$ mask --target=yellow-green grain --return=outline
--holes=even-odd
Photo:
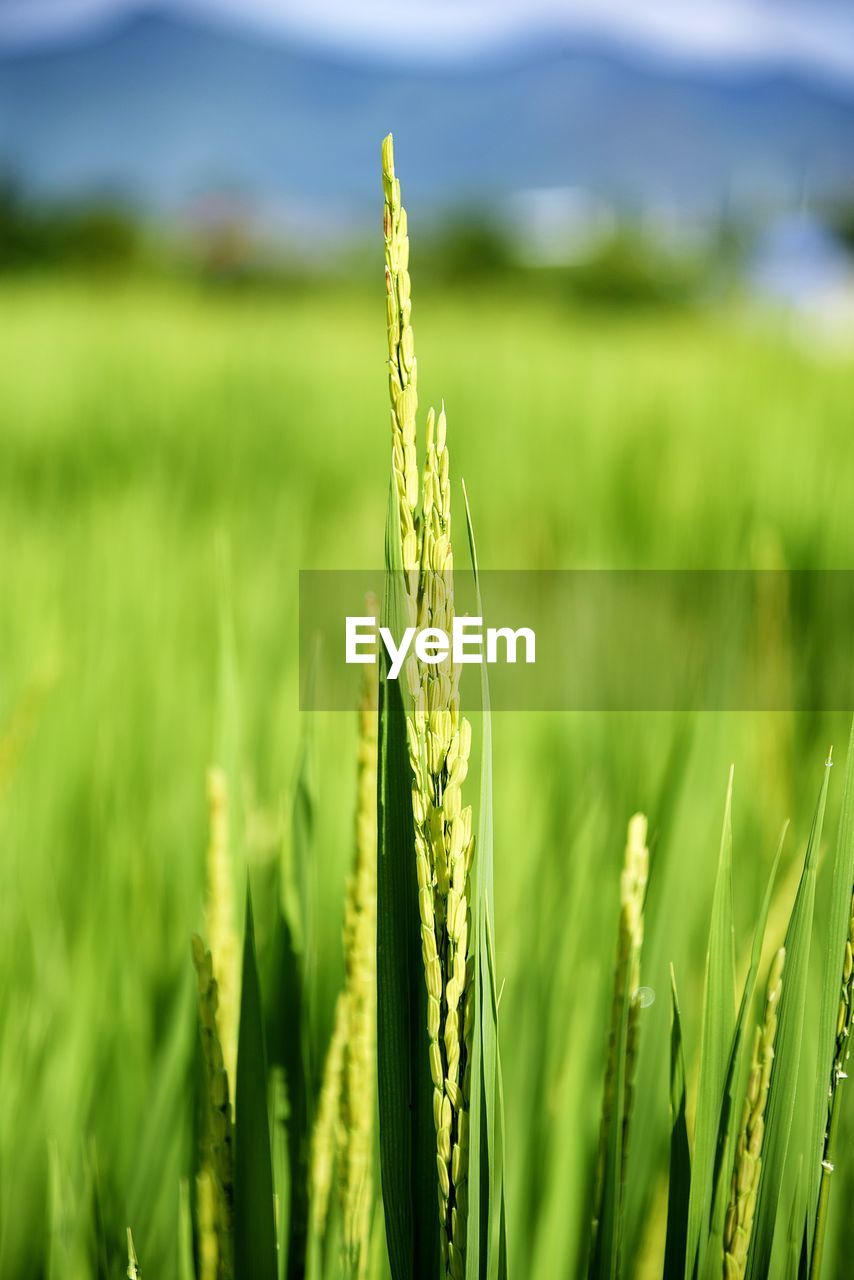
[[[847,1068],[851,1047],[852,1013],[854,1006],[854,894],[852,894],[849,916],[849,931],[844,950],[834,1052],[828,1091],[828,1107],[823,1147],[816,1220],[810,1264],[810,1280],[817,1280],[820,1275],[826,1229],[831,1179],[835,1166],[835,1146],[839,1123],[842,1086],[848,1078]]]
[[[726,1280],[740,1280],[745,1275],[761,1169],[766,1107],[774,1055],[774,1048],[786,950],[780,947],[772,962],[768,980],[763,1022],[755,1031],[747,1093],[743,1102],[740,1131],[736,1148],[729,1203],[724,1227],[724,1260],[723,1273]]]
[[[376,1085],[376,892],[377,823],[376,816],[377,758],[376,667],[365,666],[359,720],[354,865],[349,881],[345,909],[344,944],[348,1031],[345,1044],[341,1098],[341,1130],[343,1138],[340,1178],[343,1223],[342,1242],[348,1273],[360,1279],[366,1274],[370,1253],[370,1239],[373,1198],[372,1160],[373,1156],[374,1101]],[[376,613],[376,602],[368,601],[369,612]]]
[[[346,991],[341,991],[336,1004],[333,1030],[325,1060],[314,1128],[312,1133],[309,1174],[311,1223],[313,1236],[317,1241],[322,1237],[326,1224],[336,1159],[342,1144],[339,1131],[344,1055],[348,1034],[348,1000]]]
[[[142,1280],[142,1274],[139,1268],[138,1259],[136,1253],[131,1228],[127,1227],[127,1243],[128,1261],[127,1274],[128,1280]]]
[[[218,1031],[218,985],[214,975],[211,955],[198,935],[194,935],[192,941],[193,959],[197,974],[198,1010],[206,1084],[206,1103],[202,1138],[203,1148],[202,1168],[207,1170],[211,1180],[212,1208],[212,1229],[216,1239],[216,1280],[233,1280],[233,1186],[234,1178],[233,1155],[233,1130],[228,1078]]]
[[[240,947],[235,922],[234,895],[234,877],[229,839],[229,801],[227,777],[223,769],[212,767],[208,774],[208,796],[209,838],[207,854],[207,890],[205,924],[218,991],[217,1024],[230,1090],[233,1097],[236,1084],[236,1072],[239,994]]]
[[[625,1060],[623,1076],[623,1108],[620,1181],[624,1182],[633,1096],[638,1037],[640,966],[644,932],[644,904],[648,875],[647,818],[639,813],[630,818],[620,884],[620,912],[611,1013],[606,1061],[594,1197],[592,1234],[595,1241],[602,1212],[608,1144],[615,1108],[620,1065],[618,1060],[623,1012],[628,1009],[625,1045]]]
[[[412,657],[406,665],[408,750],[412,772],[412,805],[422,953],[427,994],[427,1040],[432,1083],[442,1264],[445,1274],[457,1280],[463,1276],[467,1225],[468,1108],[473,1020],[472,965],[468,952],[470,926],[469,879],[474,853],[471,807],[462,804],[462,786],[468,771],[472,727],[460,714],[459,672],[449,656],[438,664],[422,664]],[[410,602],[410,622],[451,633],[454,613],[449,460],[445,411],[429,411],[426,423],[426,457],[421,483],[421,509],[417,510],[419,490],[416,448],[417,369],[411,323],[408,225],[394,168],[392,136],[388,136],[382,147],[392,439],[392,466],[396,489],[402,556]]]

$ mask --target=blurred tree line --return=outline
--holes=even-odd
[[[29,199],[11,178],[0,178],[0,270],[68,266],[86,269],[101,268],[113,270],[127,268],[139,258],[143,241],[141,229],[132,212],[117,202],[105,199],[89,200],[78,204],[58,205]]]
[[[176,274],[222,285],[270,289],[292,289],[324,282],[360,284],[375,279],[375,245],[348,244],[322,260],[306,258],[298,244],[262,242],[252,231],[250,207],[216,198],[201,202],[202,213],[171,226],[147,224],[130,203],[104,196],[66,203],[50,202],[27,195],[12,179],[0,177],[0,272],[63,270],[93,275]],[[523,258],[519,234],[482,209],[453,210],[420,239],[418,270],[422,287],[449,290],[474,286],[550,289],[578,304],[612,308],[673,307],[724,296],[737,289],[758,228],[723,217],[699,238],[682,238],[623,213],[567,261],[535,265]],[[824,222],[841,244],[854,254],[854,202],[827,209]]]
[[[718,236],[701,246],[670,246],[629,218],[618,220],[604,233],[591,240],[581,252],[564,262],[534,265],[519,257],[519,247],[503,226],[475,210],[451,220],[448,228],[433,236],[419,252],[419,273],[421,281],[434,281],[446,288],[469,284],[508,281],[523,288],[526,279],[536,278],[538,285],[547,284],[581,304],[621,307],[684,305],[707,295],[712,288],[718,288],[724,271],[735,267],[738,255],[736,243]]]

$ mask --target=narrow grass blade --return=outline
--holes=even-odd
[[[234,1216],[235,1268],[237,1276],[251,1276],[253,1280],[277,1280],[273,1183],[267,1098],[267,1069],[260,985],[257,964],[250,890],[247,886],[235,1111],[235,1183]]]
[[[829,1118],[828,1111],[831,1071],[837,1035],[837,1024],[845,951],[849,930],[852,887],[854,883],[854,725],[853,723],[848,749],[840,824],[832,868],[827,917],[824,926],[825,940],[821,980],[821,1001],[817,1040],[817,1065],[812,1128],[807,1167],[808,1195],[807,1214],[808,1250],[816,1256],[810,1275],[817,1276],[820,1266],[822,1240],[817,1250],[813,1244],[817,1230],[823,1233],[826,1220],[826,1204],[820,1204],[820,1189],[827,1180],[822,1177],[822,1160]]]
[[[277,1178],[275,1190],[279,1199],[279,1229],[287,1223],[285,1274],[292,1280],[302,1277],[306,1261],[309,1215],[308,1182],[310,1138],[312,1122],[314,1042],[313,987],[306,950],[311,931],[311,904],[308,869],[314,858],[316,793],[313,730],[310,716],[304,725],[294,790],[290,840],[285,840],[277,872],[276,910],[270,966],[272,998],[269,1003],[267,1029],[270,1065],[282,1072],[287,1100],[286,1140],[288,1201],[285,1205],[281,1178]]]
[[[470,1127],[469,1214],[466,1266],[467,1280],[499,1280],[506,1272],[506,1225],[504,1175],[504,1154],[505,1144],[502,1083],[498,1036],[498,998],[493,941],[494,927],[492,753],[492,723],[487,667],[481,664],[482,737],[479,817],[472,891],[472,929],[475,964],[475,1024],[473,1036],[472,1093]],[[467,492],[463,484],[468,539],[479,615],[483,613],[475,538]]]
[[[174,1206],[174,1188],[165,1183],[161,1173],[159,1153],[163,1134],[180,1125],[184,1098],[192,1089],[192,1069],[195,1065],[194,1053],[199,1051],[199,1038],[196,1032],[196,992],[191,967],[187,966],[182,972],[180,983],[169,1018],[168,1029],[153,1075],[153,1085],[147,1112],[147,1123],[140,1128],[136,1149],[137,1156],[127,1190],[128,1213],[132,1221],[141,1222],[153,1221],[168,1213],[170,1199]],[[196,1142],[192,1150],[199,1150]]]
[[[288,1100],[287,1087],[283,1070],[279,1067],[273,1069],[271,1078],[272,1156],[277,1244],[278,1280],[284,1280],[289,1254],[290,1203],[291,1189],[289,1135],[288,1128]]]
[[[291,906],[289,923],[300,958],[307,1059],[306,1066],[310,1079],[314,1080],[314,1065],[321,1057],[315,1002],[315,976],[317,963],[313,925],[315,851],[314,842],[317,803],[316,748],[313,716],[309,713],[303,720],[300,746],[294,787],[287,885]],[[311,688],[316,676],[316,663],[313,658],[308,677],[309,690],[305,693],[306,705],[311,706]]]
[[[420,949],[420,934],[405,716],[400,684],[388,678],[386,664],[379,675],[377,920],[377,1054],[381,1177],[389,1258],[393,1280],[434,1280],[438,1270],[439,1252],[434,1124],[427,1044],[426,997]],[[404,585],[393,483],[387,515],[385,550],[386,582],[381,621],[398,635],[405,612]]]
[[[789,1145],[798,1080],[806,1003],[810,952],[813,923],[818,853],[821,839],[830,769],[827,761],[806,852],[805,861],[786,936],[786,975],[780,1004],[774,1063],[765,1117],[765,1138],[754,1229],[748,1268],[749,1280],[762,1280],[769,1275]],[[805,1187],[799,1197],[805,1213]]]
[[[601,1210],[596,1225],[588,1272],[590,1280],[613,1280],[618,1275],[621,1217],[621,1181],[626,1061],[629,1012],[629,992],[625,990],[615,1024],[615,1072],[613,1084],[614,1103],[607,1134],[602,1189]]]
[[[683,856],[683,846],[675,831],[697,729],[696,721],[686,716],[676,725],[651,812],[655,814],[655,831],[650,853],[649,884],[645,905],[647,927],[644,947],[646,980],[655,990],[664,989],[674,943],[673,912],[678,909],[679,894],[672,891],[676,860]],[[654,1198],[659,1182],[663,1149],[661,1137],[669,1123],[668,1100],[661,1083],[667,1079],[669,1046],[665,1018],[651,1008],[645,1019],[651,1030],[643,1038],[638,1057],[635,1079],[636,1097],[644,1099],[644,1105],[635,1107],[632,1119],[632,1142],[628,1153],[627,1181],[631,1191],[624,1206],[623,1247],[627,1257],[636,1256],[648,1236]]]
[[[490,1086],[490,1073],[484,1070],[484,1094],[489,1086],[494,1088],[493,1145],[487,1144],[489,1176],[489,1255],[487,1273],[490,1280],[507,1280],[507,1234],[505,1188],[505,1115],[503,1078],[498,1039],[498,1009],[500,993],[498,987],[491,912],[486,908],[490,898],[485,895],[483,901],[484,921],[489,974],[489,1012],[484,1021],[482,1035],[484,1046],[484,1063],[494,1062],[494,1084]],[[494,1050],[489,1052],[489,1040],[494,1038]]]
[[[801,1274],[805,1262],[804,1253],[805,1244],[803,1214],[801,1208],[804,1176],[803,1157],[799,1158],[788,1224],[785,1257],[786,1276],[793,1280]]]
[[[225,772],[230,800],[228,810],[229,830],[228,841],[235,869],[235,894],[243,894],[243,862],[237,855],[243,848],[243,812],[240,802],[243,778],[243,751],[240,681],[232,599],[230,550],[226,539],[223,535],[218,541],[218,624],[219,628],[218,681],[212,762]]]
[[[718,868],[712,908],[706,963],[699,1073],[685,1271],[686,1280],[691,1280],[706,1246],[714,1191],[714,1169],[718,1134],[735,1020],[735,974],[732,877],[732,833],[731,818],[733,773],[730,769],[726,799]]]
[[[308,1176],[311,1118],[311,1092],[309,1076],[308,1030],[304,999],[302,961],[289,915],[281,904],[281,892],[273,941],[272,982],[274,997],[269,1025],[270,1065],[279,1072],[286,1097],[287,1120],[284,1125],[287,1154],[287,1172],[280,1169],[275,1185],[280,1207],[280,1229],[287,1227],[282,1246],[287,1265],[285,1274],[295,1280],[300,1276],[305,1265],[308,1224]]]
[[[705,1277],[716,1276],[719,1271],[726,1212],[730,1194],[733,1161],[737,1137],[737,1129],[749,1066],[749,1058],[742,1054],[744,1031],[752,1006],[763,948],[768,916],[788,824],[783,827],[755,927],[749,964],[740,1003],[731,1045],[719,1125],[714,1176],[710,1230],[704,1257],[698,1270]]]
[[[680,1280],[684,1277],[691,1176],[690,1151],[686,1114],[686,1078],[681,1020],[674,969],[670,966],[672,1015],[670,1053],[670,1104],[671,1124],[667,1224],[664,1266],[664,1280]]]

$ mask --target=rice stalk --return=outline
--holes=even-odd
[[[369,1259],[373,1185],[372,1177],[374,1101],[376,1086],[376,984],[377,828],[376,805],[378,740],[376,705],[377,683],[376,666],[365,666],[359,722],[354,867],[348,882],[344,928],[345,983],[348,1032],[345,1045],[341,1097],[341,1129],[344,1140],[340,1171],[344,1255],[349,1272],[360,1279],[365,1275]],[[368,611],[376,614],[376,601],[368,601]]]
[[[326,1224],[336,1159],[341,1143],[339,1129],[345,1046],[348,1036],[348,999],[346,991],[341,991],[336,1002],[333,1030],[326,1056],[318,1101],[316,1121],[312,1134],[309,1176],[311,1224],[312,1235],[317,1242],[322,1238]]]
[[[139,1268],[138,1259],[135,1250],[131,1228],[127,1227],[127,1243],[128,1261],[127,1274],[128,1280],[142,1280],[142,1274]]]
[[[235,1090],[239,995],[239,964],[240,946],[235,924],[234,883],[230,841],[228,781],[225,771],[217,766],[208,771],[207,788],[208,792],[209,838],[207,853],[207,890],[205,925],[218,992],[217,1025],[231,1096]]]
[[[182,1176],[179,1187],[177,1256],[177,1280],[197,1280],[197,1275],[194,1257],[192,1212],[189,1180]]]
[[[773,1063],[778,1011],[782,988],[785,948],[780,948],[773,959],[768,980],[763,1022],[755,1031],[747,1090],[742,1109],[740,1132],[736,1148],[729,1203],[725,1220],[723,1274],[726,1280],[743,1280],[746,1270],[761,1170],[766,1107]]]
[[[412,774],[412,808],[422,950],[427,996],[427,1034],[433,1098],[442,1262],[444,1273],[458,1280],[463,1276],[467,1225],[468,1117],[474,1000],[468,944],[470,928],[469,879],[474,853],[471,807],[462,805],[462,785],[468,770],[472,726],[460,716],[459,672],[449,657],[435,665],[407,661],[406,677],[410,698],[407,719],[408,750]],[[429,411],[426,428],[426,458],[421,485],[421,509],[417,516],[418,482],[415,430],[417,368],[412,330],[407,221],[394,168],[392,135],[383,140],[384,222],[392,435],[392,468],[397,499],[402,560],[411,616],[418,626],[451,632],[453,618],[451,510],[446,416]]]
[[[418,564],[418,542],[415,526],[415,515],[419,493],[419,483],[416,444],[417,372],[411,316],[411,285],[409,273],[409,247],[407,215],[401,203],[400,184],[394,173],[393,140],[389,134],[382,143],[382,161],[384,196],[383,228],[385,241],[387,312],[393,465],[397,491],[403,564],[408,580]]]
[[[630,818],[620,885],[620,913],[614,982],[606,1061],[594,1197],[591,1260],[596,1265],[598,1238],[604,1215],[608,1176],[617,1178],[621,1199],[624,1186],[637,1054],[640,1007],[640,964],[644,930],[643,910],[648,877],[647,818],[639,813]],[[609,1151],[614,1149],[613,1125],[619,1124],[619,1171],[611,1174],[608,1169]],[[616,1232],[619,1237],[619,1210],[615,1215]]]
[[[312,1137],[310,1169],[313,1243],[318,1247],[326,1227],[333,1173],[337,1163],[339,1199],[342,1217],[342,1272],[362,1280],[369,1264],[373,1194],[372,1162],[373,1154],[374,1097],[376,1086],[376,978],[377,834],[376,797],[378,760],[377,667],[364,667],[357,753],[357,799],[354,828],[354,855],[345,898],[343,938],[345,983],[336,1003],[333,1031],[324,1066],[317,1117]],[[376,616],[377,602],[369,597],[366,610]]]
[[[199,1267],[199,1280],[218,1280],[219,1252],[217,1234],[217,1220],[216,1197],[213,1175],[209,1164],[204,1164],[197,1175],[196,1182],[197,1243]]]
[[[828,1089],[828,1102],[827,1121],[822,1156],[819,1195],[809,1274],[811,1280],[817,1280],[820,1275],[825,1237],[831,1177],[835,1167],[835,1148],[839,1122],[842,1083],[848,1078],[846,1069],[851,1047],[852,1006],[854,1006],[854,895],[852,895],[849,918],[849,929],[844,951],[834,1052]]]
[[[232,1280],[234,1274],[233,1257],[233,1214],[234,1192],[233,1126],[229,1092],[229,1082],[218,1032],[217,1014],[218,1004],[218,984],[213,972],[211,955],[198,935],[192,935],[192,953],[197,975],[198,1009],[207,1094],[203,1125],[203,1150],[202,1171],[210,1180],[210,1205],[206,1207],[211,1236],[216,1242],[216,1280]],[[205,1246],[212,1253],[210,1239]]]

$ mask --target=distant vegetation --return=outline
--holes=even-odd
[[[100,199],[65,205],[56,205],[39,202],[28,197],[11,180],[0,181],[0,270],[63,267],[125,269],[139,260],[144,234],[133,212],[114,201]]]
[[[92,289],[72,273],[3,279],[0,462],[2,677],[0,689],[0,1047],[4,1104],[0,1126],[0,1275],[29,1280],[123,1275],[126,1224],[132,1224],[143,1278],[180,1276],[174,1242],[193,1187],[197,1038],[189,935],[204,924],[205,778],[220,732],[236,723],[232,811],[246,840],[231,847],[251,867],[263,985],[275,959],[272,867],[291,864],[290,816],[298,756],[297,570],[381,561],[389,450],[381,264],[369,291],[326,287],[271,298],[129,278],[120,289]],[[733,833],[737,954],[743,982],[755,918],[784,816],[792,815],[767,932],[772,947],[783,944],[828,743],[835,745],[812,955],[822,964],[848,717],[821,713],[705,714],[688,723],[668,714],[513,714],[495,717],[495,880],[508,1160],[508,1249],[516,1280],[583,1275],[606,1057],[627,817],[648,811],[651,861],[641,982],[656,998],[642,1010],[626,1189],[624,1252],[636,1275],[659,1275],[667,1206],[670,961],[678,980],[689,1108],[698,1092],[705,954],[728,767],[736,761]],[[423,290],[420,243],[414,317],[423,402],[446,400],[453,474],[468,479],[485,564],[497,568],[837,566],[854,559],[854,478],[843,464],[850,437],[852,360],[829,360],[764,330],[703,313],[580,311],[552,296],[489,287]],[[326,1045],[343,976],[340,923],[354,834],[356,718],[316,716],[313,1044]],[[850,1249],[853,1106],[844,1101],[823,1280],[844,1276]],[[219,673],[218,549],[223,531],[229,542],[237,676]],[[797,596],[783,598],[758,653],[805,673],[823,661],[791,651]],[[804,1036],[803,1097],[815,1093],[813,1013]],[[465,555],[463,515],[454,534]]]
[[[105,195],[60,204],[39,200],[9,179],[0,180],[0,273],[59,272],[107,278],[124,275],[179,275],[222,285],[289,290],[324,279],[357,284],[374,278],[375,257],[357,243],[335,245],[327,255],[307,259],[300,245],[256,233],[249,210],[214,197],[170,222],[147,222],[133,204]],[[580,305],[615,309],[682,306],[730,293],[744,275],[752,247],[763,224],[722,222],[702,236],[682,237],[646,224],[639,216],[620,216],[563,261],[538,266],[521,258],[518,235],[498,217],[479,208],[458,209],[422,237],[418,256],[419,274],[425,288],[451,289],[477,286],[547,289]],[[825,211],[823,221],[839,243],[854,255],[854,204],[837,204]]]

